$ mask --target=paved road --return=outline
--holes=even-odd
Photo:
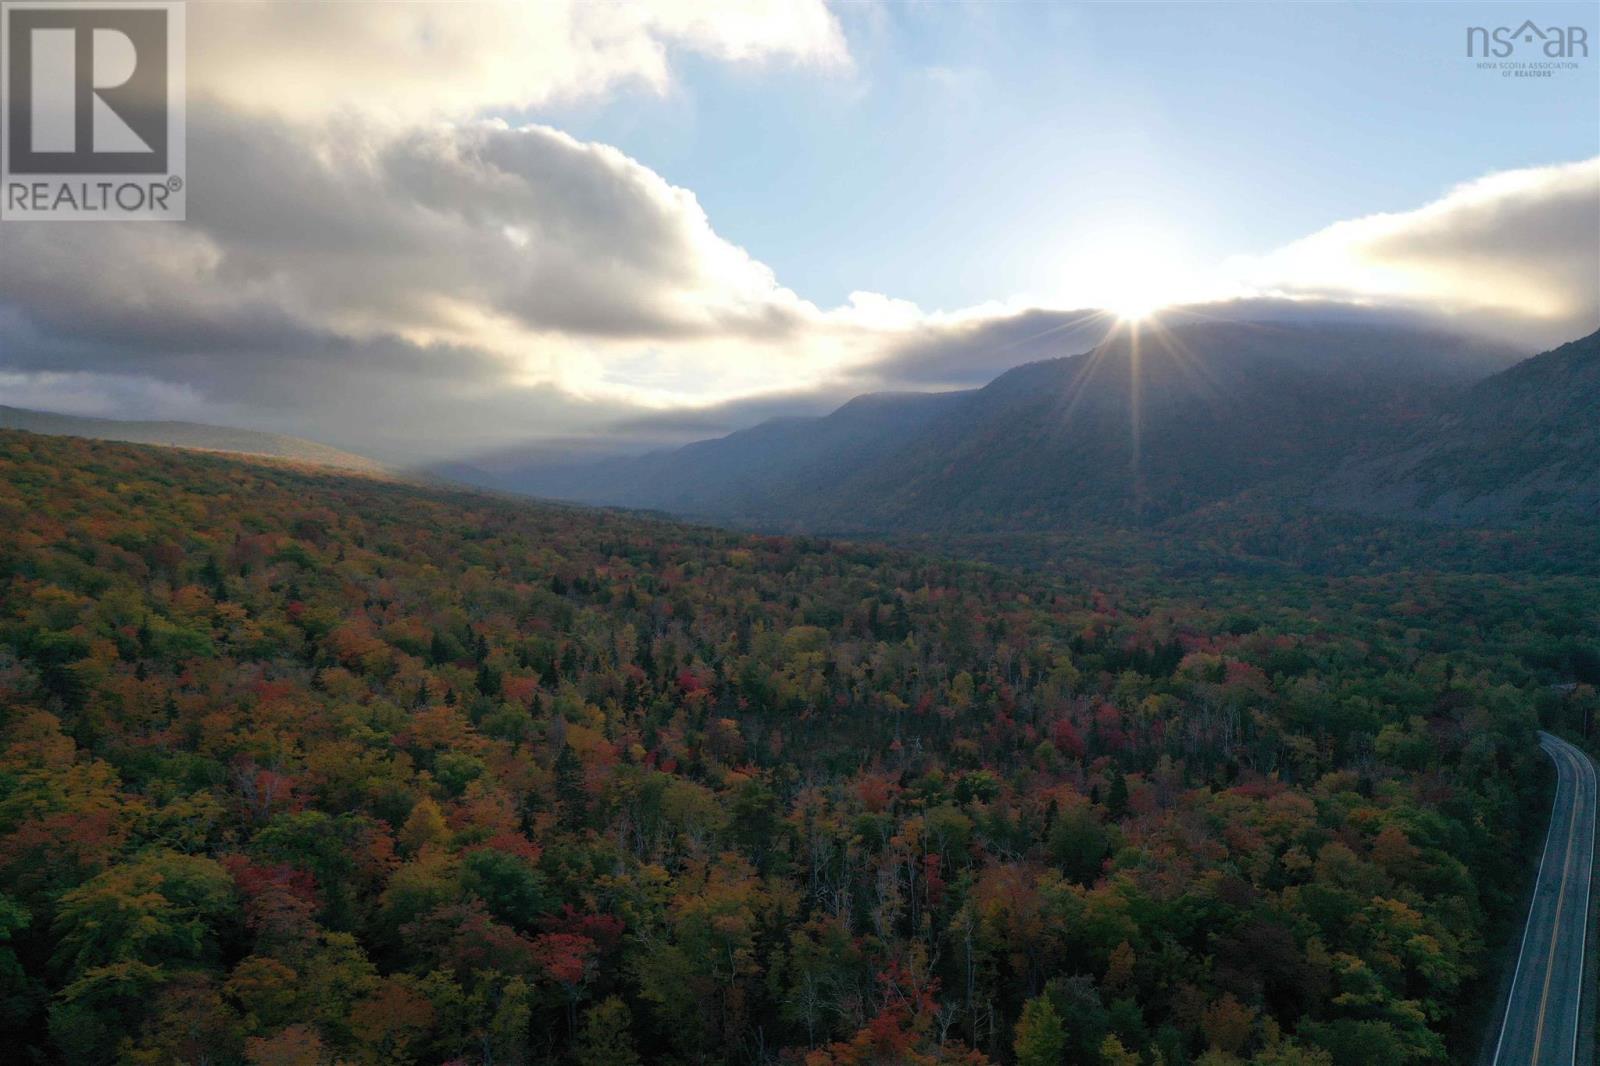
[[[1541,732],[1541,746],[1557,765],[1558,785],[1537,882],[1495,1057],[1494,1066],[1576,1066],[1591,876],[1595,842],[1597,788],[1595,767],[1583,752],[1552,735]]]

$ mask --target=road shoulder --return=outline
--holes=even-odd
[[[1498,975],[1491,995],[1486,979],[1476,998],[1482,1021],[1476,1036],[1477,1054],[1473,1060],[1474,1066],[1493,1066],[1496,1051],[1521,953],[1524,933],[1538,883],[1538,872],[1550,821],[1554,816],[1553,805],[1559,777],[1555,764],[1548,759],[1541,759],[1540,765],[1543,782],[1536,801],[1529,806],[1528,814],[1539,830],[1525,833],[1521,868],[1525,871],[1521,893],[1514,905],[1504,913],[1492,931],[1490,942],[1500,945],[1494,956],[1493,968]],[[1591,900],[1591,907],[1600,906],[1600,900]],[[1461,1050],[1465,1051],[1473,1045],[1467,1043]],[[1464,1013],[1471,1014],[1471,1006]]]

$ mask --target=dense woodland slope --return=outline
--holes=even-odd
[[[1518,356],[1505,346],[1389,325],[1194,322],[1121,327],[1091,352],[1017,366],[978,391],[862,398],[821,419],[789,419],[661,454],[565,466],[542,463],[484,483],[545,496],[652,509],[773,529],[939,533],[1054,530],[1092,522],[1148,522],[1166,520],[1268,485],[1304,493],[1375,441],[1412,430],[1471,384],[1511,365]]]
[[[468,465],[453,471],[466,483],[581,502],[607,503],[726,518],[788,515],[805,500],[829,499],[838,494],[840,480],[871,458],[901,449],[935,418],[966,406],[972,392],[869,394],[855,398],[827,416],[777,418],[731,434],[666,451],[583,462],[548,460],[537,465],[502,460],[503,469],[493,471]]]
[[[1456,1061],[1492,957],[1486,940],[1515,905],[1520,850],[1542,832],[1535,722],[1593,712],[1592,688],[1551,689],[1600,669],[1592,584],[1585,578],[1395,572],[1236,587],[1213,575],[1199,590],[1094,586],[884,550],[807,539],[757,537],[174,451],[0,432],[0,931],[0,1024],[12,1061],[170,1063],[1016,1063],[1385,1066]]]
[[[1321,504],[1381,515],[1460,523],[1515,521],[1533,515],[1555,515],[1600,521],[1600,332],[1526,361],[1483,382],[1450,404],[1445,412],[1380,454],[1347,463],[1323,490]]]

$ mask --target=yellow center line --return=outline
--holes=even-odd
[[[1572,805],[1569,811],[1569,833],[1566,853],[1563,864],[1562,879],[1552,929],[1552,938],[1531,1057],[1531,1064],[1537,1064],[1543,1037],[1545,1020],[1558,943],[1560,938],[1560,920],[1571,867],[1577,820],[1577,800],[1575,791]],[[1562,755],[1576,778],[1578,769],[1568,753],[1562,750]]]

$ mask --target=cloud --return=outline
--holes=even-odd
[[[131,409],[140,411],[147,419],[182,418],[202,402],[193,388],[135,376],[80,371],[66,372],[22,372],[0,369],[0,395],[8,406],[25,408],[44,407],[59,413],[114,418]]]
[[[715,233],[695,197],[608,145],[581,142],[547,125],[515,126],[493,116],[629,89],[668,90],[674,55],[687,51],[731,63],[785,62],[838,71],[851,63],[843,32],[822,0],[614,4],[573,2],[392,4],[376,21],[364,5],[267,2],[190,6],[189,222],[181,226],[109,225],[66,227],[8,223],[0,263],[0,364],[9,394],[68,410],[120,396],[138,414],[306,425],[354,446],[439,449],[564,432],[633,413],[769,390],[775,378],[806,384],[850,356],[825,315],[778,284],[769,268]],[[388,431],[403,417],[425,427],[433,441]]]
[[[777,283],[769,269],[715,233],[695,198],[609,146],[580,142],[546,126],[513,129],[496,121],[434,126],[397,135],[309,139],[304,129],[286,123],[202,110],[193,124],[191,220],[182,226],[13,224],[7,227],[8,254],[0,278],[0,301],[21,310],[36,328],[60,337],[115,344],[135,359],[161,358],[192,349],[226,362],[231,353],[291,352],[323,336],[363,343],[389,338],[417,348],[479,352],[460,371],[553,382],[594,393],[680,395],[679,379],[695,383],[696,394],[715,394],[723,376],[730,392],[785,369],[775,348],[807,328],[829,331],[826,317]],[[791,360],[794,374],[818,356],[814,347]],[[754,369],[749,352],[774,348]]]
[[[1600,159],[1501,172],[1458,186],[1439,199],[1413,211],[1380,214],[1339,222],[1259,259],[1238,259],[1227,267],[1243,285],[1262,293],[1386,303],[1466,316],[1475,325],[1499,332],[1555,340],[1588,333],[1600,322],[1600,164]]]
[[[365,4],[252,0],[190,6],[190,88],[198,96],[214,98],[230,109],[316,121],[343,112],[409,123],[431,118],[476,117],[493,110],[522,110],[554,102],[593,97],[629,85],[662,93],[670,84],[670,52],[676,48],[735,63],[783,61],[828,68],[849,67],[849,51],[837,20],[821,0],[656,0],[650,3],[599,3],[576,0],[387,4],[379,20]]]
[[[598,4],[400,5],[374,25],[355,4],[193,5],[189,222],[181,225],[6,223],[0,267],[0,394],[14,403],[124,417],[184,418],[290,432],[402,462],[486,450],[524,441],[606,436],[643,445],[725,432],[778,413],[814,413],[861,391],[970,387],[1022,362],[1082,351],[1101,340],[1113,319],[1101,313],[1002,302],[935,313],[891,296],[858,291],[842,306],[821,309],[789,289],[758,258],[719,235],[695,196],[612,146],[579,140],[558,129],[485,115],[634,84],[663,88],[674,48],[739,62],[849,63],[833,16],[819,4],[777,4],[771,10]],[[1321,316],[1380,305],[1412,319],[1461,314],[1486,328],[1578,333],[1594,328],[1596,162],[1491,176],[1415,211],[1343,222],[1269,255],[1229,265],[1234,291],[1281,298],[1196,308],[1211,317]]]
[[[1019,363],[1087,350],[1102,339],[1116,320],[1103,312],[993,303],[947,313],[863,291],[839,307],[821,310],[780,285],[770,269],[716,233],[695,197],[610,146],[581,142],[555,129],[482,121],[312,139],[298,123],[200,108],[195,118],[192,222],[181,226],[8,224],[0,290],[7,391],[44,406],[134,417],[178,417],[294,432],[390,459],[412,460],[500,448],[520,441],[605,435],[636,448],[719,434],[773,415],[821,411],[860,391],[972,387]],[[1242,321],[1382,317],[1420,327],[1471,323],[1536,346],[1593,329],[1594,288],[1582,230],[1593,163],[1477,182],[1420,211],[1345,222],[1249,264],[1249,285],[1275,296],[1207,304],[1168,314]],[[1529,322],[1551,334],[1530,340]]]
[[[82,409],[83,373],[138,377],[184,389],[192,410],[160,405],[160,416],[240,421],[240,411],[276,419],[267,426],[319,437],[358,450],[434,448],[436,454],[579,429],[635,413],[815,386],[877,352],[878,337],[919,315],[909,304],[863,295],[826,313],[779,285],[769,268],[715,233],[695,197],[610,146],[579,141],[555,129],[486,120],[399,130],[312,130],[296,122],[200,107],[191,118],[191,219],[182,225],[7,223],[0,275],[0,312],[8,335],[0,366],[32,373],[29,396],[46,398],[52,381],[63,390],[59,409]],[[104,394],[139,397],[108,379]]]
[[[905,331],[887,346],[882,359],[872,367],[880,386],[928,389],[967,387],[984,383],[1002,371],[1027,362],[1086,351],[1102,341],[1116,323],[1116,317],[1104,311],[1025,308],[988,314],[928,319]]]
[[[716,235],[694,197],[609,146],[583,143],[547,127],[510,128],[499,122],[431,127],[388,138],[337,135],[311,142],[303,129],[274,121],[248,121],[211,111],[193,123],[195,207],[188,225],[160,227],[79,227],[64,235],[36,225],[15,227],[31,261],[7,272],[8,286],[55,287],[63,300],[84,289],[108,312],[153,308],[186,319],[263,304],[304,322],[325,324],[356,335],[392,330],[442,336],[495,319],[529,328],[605,337],[766,335],[786,329],[807,306],[777,284],[770,270]]]

